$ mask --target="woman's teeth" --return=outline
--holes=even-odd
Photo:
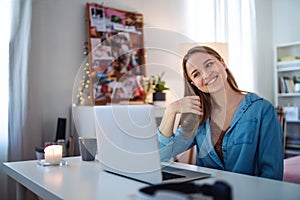
[[[205,84],[206,86],[211,84],[215,82],[217,80],[217,76],[215,77]]]

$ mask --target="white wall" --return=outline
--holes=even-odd
[[[277,44],[288,43],[298,41],[300,41],[300,30],[299,26],[300,18],[300,1],[298,0],[273,0],[272,3],[272,7],[273,15],[272,13],[273,21],[273,45]]]
[[[257,66],[258,71],[255,72],[257,82],[256,84],[258,89],[257,93],[269,100],[273,103],[273,95],[274,97],[273,90],[273,67],[272,63],[273,59],[272,46],[272,39],[273,35],[272,26],[272,0],[256,0],[256,17],[257,39],[257,62],[258,68]]]
[[[85,11],[85,6],[84,2],[72,1],[58,0],[53,1],[43,0],[33,0],[32,27],[32,33],[31,56],[29,70],[29,110],[28,117],[29,129],[36,134],[43,134],[43,141],[53,141],[55,137],[57,121],[58,116],[67,118],[67,133],[69,132],[70,118],[70,112],[72,91],[75,75],[84,57],[83,52],[83,45],[85,41],[85,21],[84,17]]]

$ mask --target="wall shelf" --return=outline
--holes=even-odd
[[[300,97],[300,93],[280,93],[276,95],[279,97]]]
[[[296,71],[300,70],[300,66],[296,66],[298,67],[291,67],[281,68],[277,67],[277,72],[283,72]]]

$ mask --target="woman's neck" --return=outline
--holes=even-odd
[[[224,88],[224,89],[218,91],[210,94],[212,99],[212,105],[213,109],[219,109],[224,110],[224,108],[230,108],[233,103],[234,105],[236,101],[241,94],[241,93],[238,92],[233,90],[227,83]]]
[[[229,86],[227,88],[221,91],[211,94],[212,100],[212,107],[211,118],[215,120],[221,124],[225,123],[225,124],[229,125],[228,123],[230,122],[233,116],[235,111],[245,95],[239,92],[235,91]],[[226,121],[227,118],[227,122],[223,122]]]

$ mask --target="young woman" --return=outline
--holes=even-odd
[[[183,60],[183,67],[185,80],[185,97],[174,102],[167,106],[165,113],[159,128],[158,134],[161,157],[162,161],[166,161],[196,145],[197,149],[197,162],[199,166],[207,167],[273,179],[282,180],[283,174],[283,132],[275,110],[271,103],[255,94],[241,91],[238,87],[233,76],[220,55],[214,50],[205,46],[198,46],[189,50]],[[181,123],[177,130],[173,133],[175,118],[176,114],[181,114]]]

